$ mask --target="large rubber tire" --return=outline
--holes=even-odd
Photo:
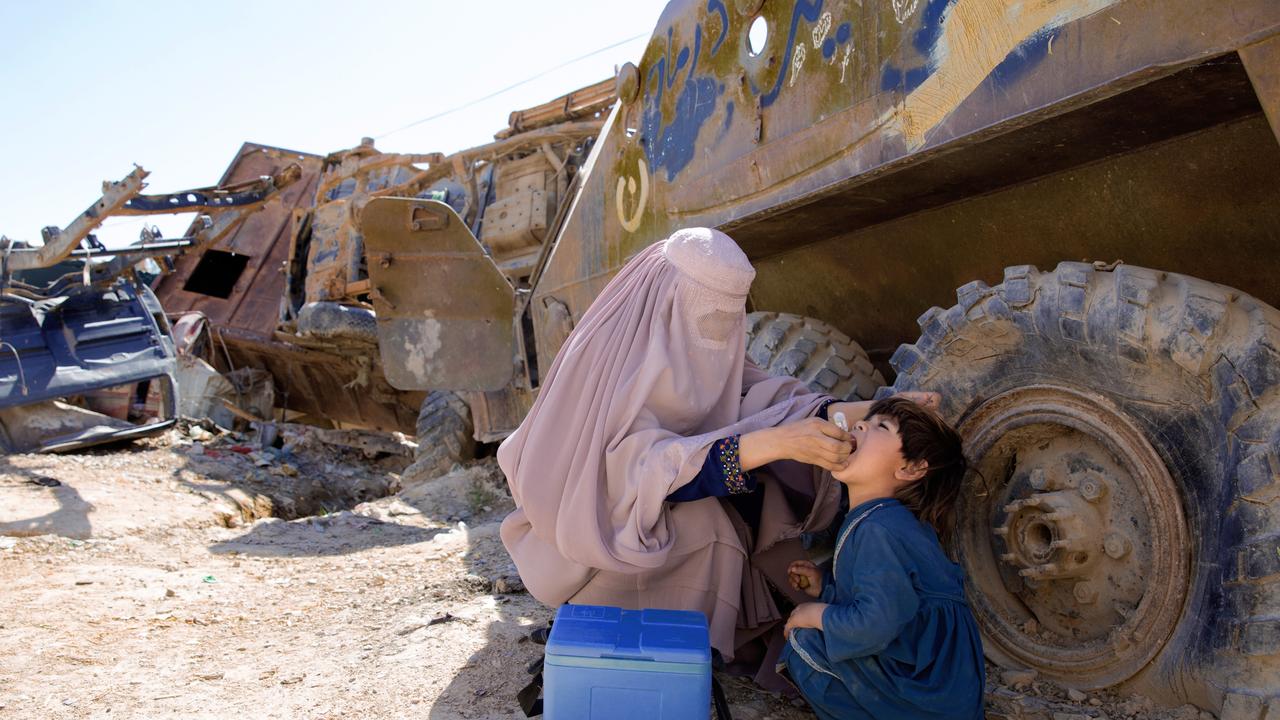
[[[414,462],[402,475],[402,481],[408,484],[419,481],[432,479],[447,474],[453,465],[474,459],[476,451],[472,418],[468,405],[454,393],[446,391],[430,391],[423,401],[416,424],[417,440],[418,445]]]
[[[321,340],[342,341],[354,341],[373,344],[377,344],[377,329],[375,313],[370,309],[343,305],[333,302],[314,302],[303,305],[298,314],[297,325],[299,335]]]
[[[972,454],[980,430],[1022,413],[1017,400],[1035,395],[1083,398],[1074,417],[1110,413],[1117,436],[1131,424],[1154,450],[1175,487],[1166,502],[1185,527],[1138,540],[1142,547],[1165,548],[1152,562],[1184,566],[1182,603],[1168,617],[1170,628],[1146,627],[1110,643],[1112,653],[1135,652],[1150,643],[1151,660],[1135,655],[1131,686],[1171,706],[1188,701],[1220,713],[1222,718],[1262,718],[1280,714],[1280,438],[1280,311],[1230,288],[1189,277],[1122,265],[1110,271],[1082,263],[1063,263],[1047,274],[1027,265],[1008,268],[999,287],[973,282],[957,290],[958,304],[948,309],[932,308],[920,318],[921,339],[900,347],[890,362],[899,375],[893,388],[882,391],[931,390],[942,394],[944,415],[959,426]],[[986,637],[988,654],[1003,665],[1012,662],[1008,630],[1001,630],[1002,591],[984,591],[981,575],[996,572],[982,563],[1012,562],[1013,554],[994,562],[982,544],[999,545],[991,525],[1010,522],[1015,512],[993,500],[1020,481],[1015,472],[1006,479],[970,476],[975,491],[962,493],[961,507],[986,534],[986,541],[970,538],[960,526],[951,539],[970,578],[969,595]],[[1041,673],[1071,686],[1125,684],[1124,677],[1064,677],[1041,666]],[[1149,577],[1136,611],[1147,612],[1169,594]],[[1085,643],[1065,641],[1064,652],[1088,650]],[[1135,517],[1160,503],[1152,504],[1128,507]],[[1005,633],[1004,645],[992,641],[993,628]],[[1045,586],[1027,579],[1028,593]],[[1011,663],[1035,665],[1023,654]],[[1011,473],[1018,458],[1003,458]]]
[[[804,382],[814,391],[828,394],[843,400],[869,400],[885,382],[881,373],[874,368],[863,348],[850,338],[826,323],[815,319],[792,314],[768,312],[752,312],[748,316],[747,358],[770,374],[794,377]]]

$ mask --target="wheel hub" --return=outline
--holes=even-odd
[[[966,417],[960,427],[987,491],[964,494],[958,509],[957,545],[978,601],[974,608],[993,655],[1011,664],[1032,667],[1077,686],[1103,687],[1127,679],[1148,663],[1172,633],[1187,593],[1189,566],[1186,526],[1177,488],[1158,454],[1132,420],[1102,397],[1056,386],[1035,386],[1009,391],[986,402]]]

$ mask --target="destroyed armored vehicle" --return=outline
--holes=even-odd
[[[366,252],[360,227],[366,205],[379,197],[427,197],[450,208],[510,282],[526,284],[548,241],[567,214],[569,198],[591,145],[603,126],[603,112],[614,102],[613,79],[513,114],[493,143],[448,155],[382,153],[369,138],[352,148],[323,157],[246,143],[227,171],[223,184],[271,173],[286,162],[300,165],[302,180],[225,239],[178,260],[175,270],[157,281],[155,290],[166,310],[175,315],[203,313],[214,340],[209,362],[223,374],[246,368],[264,368],[273,379],[276,402],[292,421],[417,434],[423,457],[418,469],[428,474],[472,455],[476,442],[501,436],[472,430],[471,412],[480,414],[479,428],[488,428],[490,410],[481,395],[469,403],[448,391],[402,390],[406,383],[388,375],[404,371],[381,365],[373,307],[378,295],[368,279],[368,264],[382,261]],[[454,287],[460,299],[472,294],[463,277]]]
[[[175,349],[165,312],[147,283],[155,276],[138,264],[216,242],[240,225],[278,190],[297,180],[297,167],[286,167],[278,174],[233,187],[203,188],[164,195],[141,195],[147,173],[139,167],[119,182],[104,183],[104,195],[65,228],[49,227],[42,232],[43,244],[36,246],[0,237],[0,449],[5,452],[58,451],[153,434],[173,424],[177,415]],[[148,227],[134,246],[107,250],[92,232],[108,217],[165,214],[177,212],[201,212],[190,236],[169,240]]]
[[[680,226],[717,226],[736,238],[759,271],[752,290],[748,357],[838,395],[866,397],[886,376],[897,390],[935,390],[965,438],[974,466],[949,546],[970,577],[968,592],[991,659],[1073,687],[1137,690],[1168,706],[1191,702],[1232,719],[1260,720],[1280,714],[1280,195],[1280,7],[1274,0],[858,0],[675,0],[667,6],[640,61],[620,69],[617,102],[572,185],[564,222],[552,223],[530,272],[510,273],[452,204],[424,197],[372,199],[360,219],[387,380],[404,390],[457,391],[471,403],[478,437],[499,437],[517,425],[575,321],[627,259]]]

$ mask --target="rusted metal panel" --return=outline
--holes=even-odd
[[[441,154],[388,154],[376,150],[372,139],[366,137],[359,146],[329,154],[325,159],[305,240],[306,248],[305,296],[307,302],[335,301],[358,302],[354,289],[366,278],[364,269],[365,251],[359,220],[366,203],[373,197],[381,195],[415,196],[425,189],[425,177],[416,164],[439,165],[443,158]]]
[[[1253,84],[1253,88],[1260,101],[1278,139],[1280,139],[1280,34],[1240,49],[1239,53],[1247,69]]]
[[[295,223],[303,220],[317,193],[322,157],[248,143],[244,144],[219,184],[226,186],[274,172],[283,165],[296,162],[302,169],[302,178],[211,250],[248,256],[244,269],[225,299],[186,289],[204,254],[193,254],[180,259],[175,272],[161,279],[156,289],[167,311],[174,315],[196,310],[207,315],[217,343],[213,353],[214,365],[224,372],[243,367],[263,368],[272,374],[283,407],[356,426],[412,433],[422,393],[403,393],[387,385],[373,347],[363,350],[305,346],[302,338],[278,334],[282,303],[287,302],[283,269],[292,258]]]
[[[502,390],[490,392],[465,392],[460,393],[470,408],[477,440],[481,442],[498,442],[514,432],[531,408],[537,395],[536,391],[514,386],[510,386]]]
[[[379,197],[366,206],[363,221],[368,243],[369,269],[378,327],[378,343],[390,383],[400,388],[419,389],[501,390],[512,380],[516,366],[514,340],[515,290],[452,208],[443,202]]]
[[[272,175],[294,162],[301,167],[301,178],[286,189],[229,235],[208,249],[247,257],[243,271],[225,298],[186,289],[204,254],[195,252],[179,259],[174,272],[161,278],[156,285],[156,292],[167,311],[176,314],[192,311],[204,313],[214,325],[253,333],[264,339],[270,339],[279,320],[281,299],[284,295],[285,279],[280,269],[287,260],[292,230],[294,208],[310,206],[319,177],[321,160],[319,156],[254,144],[245,143],[220,180],[219,186],[235,185],[265,175]]]
[[[280,406],[318,418],[325,418],[352,426],[413,434],[419,407],[426,393],[401,391],[388,385],[375,354],[360,357],[307,347],[280,339],[265,340],[255,334],[235,329],[215,330],[213,356],[215,368],[223,372],[242,367],[256,367],[271,372]]]
[[[534,296],[533,307],[554,296],[579,317],[602,284],[631,255],[682,225],[723,226],[745,237],[758,222],[787,216],[824,197],[862,207],[874,223],[922,209],[920,205],[897,207],[879,191],[886,179],[942,159],[959,149],[994,142],[1006,134],[1137,89],[1275,34],[1280,28],[1280,5],[1270,0],[1164,0],[1074,0],[1029,4],[1007,0],[910,0],[899,2],[770,1],[759,10],[770,26],[769,41],[753,54],[745,38],[755,15],[723,0],[678,0],[667,7],[639,64],[640,89],[634,102],[621,104],[594,148],[596,159]],[[809,229],[795,217],[784,228],[751,238],[753,259],[823,240],[854,227]],[[540,365],[549,363],[558,347],[543,341],[555,335],[535,315]],[[1003,168],[1035,167],[1034,158],[1008,158]]]

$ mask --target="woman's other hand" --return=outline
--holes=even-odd
[[[815,564],[806,560],[792,562],[788,568],[788,581],[794,589],[804,592],[812,597],[817,597],[821,594],[822,584],[822,574]]]
[[[740,462],[743,470],[752,470],[774,461],[786,459],[819,466],[832,471],[840,470],[846,463],[853,448],[851,435],[830,422],[815,418],[808,418],[799,421],[743,434],[739,442]]]

